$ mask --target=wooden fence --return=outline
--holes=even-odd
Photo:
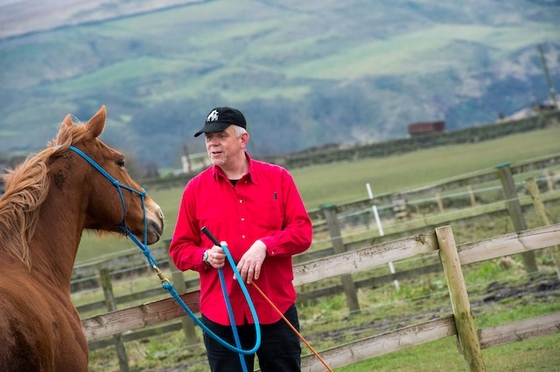
[[[400,200],[408,200],[410,204],[407,208],[416,210],[415,215],[420,215],[417,201],[422,198],[422,208],[436,211],[432,213],[423,213],[421,222],[410,219],[401,219],[402,223],[398,224],[384,232],[383,238],[370,234],[370,238],[376,239],[376,241],[394,239],[424,229],[450,223],[458,219],[448,215],[444,209],[448,204],[457,204],[457,200],[464,198],[470,200],[470,203],[462,204],[462,209],[471,208],[471,218],[484,214],[503,212],[507,208],[501,203],[491,204],[477,196],[474,187],[488,182],[499,182],[499,173],[494,169],[490,169],[401,192],[385,194],[336,205],[336,209],[339,220],[348,219],[358,220],[368,226],[372,220],[372,208],[377,204],[377,211],[388,210],[381,218],[386,221],[397,218],[396,213],[407,206],[394,209]],[[147,270],[145,260],[138,254],[138,250],[135,246],[130,252],[104,262],[78,266],[74,268],[71,286],[73,292],[85,289],[99,288],[98,274],[99,266],[110,269],[112,280],[137,274],[143,274]],[[532,172],[541,171],[542,175],[539,185],[539,190],[548,192],[543,194],[545,201],[556,198],[554,190],[559,188],[560,179],[554,173],[560,173],[554,170],[560,163],[560,153],[508,166],[513,177],[525,177]],[[313,221],[315,233],[327,231],[327,226],[324,208],[316,208],[308,211]],[[159,246],[152,250],[162,269],[167,269],[170,265],[166,246]],[[441,194],[450,190],[468,187],[465,193],[444,199]],[[530,196],[520,198],[522,208],[531,204]],[[308,258],[305,254],[297,258],[298,262],[302,262]]]
[[[471,191],[473,186],[491,182],[499,182],[499,175],[496,169],[487,169],[466,175],[450,178],[446,180],[411,189],[377,195],[373,198],[363,198],[350,202],[336,205],[339,213],[350,213],[362,210],[370,210],[374,204],[382,206],[393,206],[396,200],[405,200],[411,201],[428,196],[433,197],[434,195],[439,196],[446,191],[462,188],[467,188]],[[545,188],[552,190],[558,181],[554,179],[551,168],[560,165],[560,153],[540,158],[509,165],[512,176],[527,178],[527,174],[531,172],[542,170],[545,181]],[[313,221],[315,226],[325,223],[322,208],[315,208],[308,211]],[[435,198],[431,203],[436,204],[441,203],[441,198]]]
[[[388,229],[383,237],[371,232],[350,241],[341,241],[335,244],[343,244],[339,251],[347,252],[356,250],[386,241],[390,241],[425,231],[446,224],[455,224],[478,218],[482,216],[506,216],[507,210],[505,203],[489,206],[481,206],[473,208],[465,215],[440,216],[439,218],[429,218],[419,222],[412,221],[396,225],[396,228]],[[393,273],[354,281],[353,285],[355,289],[377,286],[393,281],[397,281],[441,271],[441,265],[428,262],[425,266],[411,269],[399,270]],[[117,297],[113,300],[116,305],[120,305],[161,296],[162,292],[161,288],[156,287]],[[304,301],[315,299],[340,293],[342,289],[340,285],[331,285],[315,290],[299,290],[298,299]],[[296,264],[331,256],[336,253],[336,248],[333,245],[306,253],[293,257]],[[153,275],[140,252],[136,248],[133,254],[143,260],[138,266],[131,267],[126,271],[134,275]],[[99,300],[76,306],[81,314],[107,308],[106,300]],[[173,269],[167,257],[167,248],[163,247],[152,252],[162,270]],[[97,271],[90,270],[87,277],[88,287],[97,288],[100,284],[101,271],[110,268],[102,265],[102,269],[97,268]],[[557,204],[560,197],[560,192],[549,192],[541,195],[541,203]],[[529,196],[520,199],[521,206],[524,213],[535,207]],[[194,278],[183,281],[186,288],[198,288],[199,284],[198,278]],[[122,270],[109,272],[112,280],[117,280],[121,275],[125,275]],[[92,348],[103,347],[107,342],[92,343]],[[129,263],[136,261],[126,256],[122,260]],[[166,329],[176,329],[178,326],[171,326]],[[547,225],[548,221],[542,221],[541,225]],[[323,213],[330,213],[327,208]],[[332,244],[337,240],[331,240]],[[340,235],[335,232],[334,236]]]
[[[341,287],[346,295],[348,307],[352,311],[360,310],[355,289],[364,286],[371,286],[372,278],[354,282],[350,274],[360,271],[369,271],[380,266],[431,252],[439,254],[442,262],[420,269],[426,271],[442,270],[446,272],[454,310],[463,309],[459,319],[465,322],[465,314],[470,314],[469,304],[460,266],[501,256],[519,253],[523,255],[532,254],[534,249],[544,248],[542,242],[557,245],[559,225],[553,225],[552,230],[530,230],[526,239],[535,243],[525,245],[523,249],[518,251],[519,247],[507,247],[499,242],[514,242],[510,236],[494,238],[479,244],[497,255],[489,258],[468,245],[460,246],[457,258],[453,257],[455,246],[450,228],[435,228],[434,233],[421,233],[412,237],[376,244],[375,239],[368,238],[350,243],[343,243],[336,213],[337,207],[331,206],[323,210],[331,238],[332,248],[310,254],[311,261],[295,266],[296,277],[294,283],[300,286],[340,275],[341,286],[320,289],[312,293],[300,293],[299,299],[341,292]],[[139,306],[90,318],[83,320],[84,330],[92,347],[105,346],[113,340],[93,341],[108,336],[120,337],[121,332],[140,329],[183,316],[182,325],[187,334],[194,334],[192,323],[185,322],[184,311],[170,298]],[[387,344],[392,337],[410,337],[406,332],[414,332],[417,342],[409,345],[422,343],[453,334],[472,340],[475,332],[472,324],[457,324],[458,313],[450,317],[418,325],[372,339],[374,345],[380,337],[389,337],[384,341],[384,350],[388,353]],[[479,345],[467,345],[470,349],[461,351],[474,370],[480,370],[483,363],[478,355],[479,348],[503,344],[491,334],[511,331],[521,333],[520,340],[525,332],[534,336],[544,334],[558,326],[559,314],[537,319],[545,322],[545,328],[529,329],[533,323],[517,323],[488,331],[487,341],[484,332],[480,331]],[[181,273],[175,272],[173,279],[188,305],[194,312],[198,312],[198,292],[184,293],[186,286],[197,286],[197,283],[185,282]],[[512,214],[512,209],[522,213],[523,205],[527,206],[530,201],[521,201],[516,197],[508,196],[508,201],[492,212],[508,210],[513,219],[523,220],[522,216]],[[543,200],[559,198],[555,192],[548,192],[543,198],[539,195],[537,184],[532,180],[530,188],[535,209],[544,209]],[[418,275],[418,269],[406,271],[372,279],[378,284],[409,275]],[[499,172],[504,173],[509,182],[504,183],[504,190],[511,189],[513,183],[509,166],[500,167]],[[434,327],[439,331],[426,338],[419,338],[417,330],[426,328],[429,332],[434,332]],[[177,330],[180,324],[167,325],[163,331]],[[338,360],[338,351],[327,351],[327,355],[333,352],[332,359]],[[318,370],[312,361],[307,362],[310,366],[308,370]],[[473,251],[476,259],[470,258],[465,252]],[[134,296],[142,298],[149,297],[146,292]],[[370,346],[360,344],[357,348],[365,348],[369,350]],[[379,355],[374,349],[368,357]],[[485,215],[491,212],[488,208],[484,208]],[[138,336],[149,336],[139,331]],[[546,217],[541,223],[547,225]],[[519,242],[519,234],[514,234]],[[355,362],[344,360],[346,364]],[[516,226],[517,231],[522,230]],[[160,291],[155,289],[150,292]]]
[[[467,370],[480,371],[485,370],[480,349],[486,348],[560,332],[560,312],[554,313],[486,329],[475,330],[461,267],[473,263],[560,245],[560,224],[508,234],[477,242],[456,246],[450,226],[438,227],[433,231],[355,251],[343,253],[294,266],[294,285],[301,285],[358,272],[370,270],[392,262],[434,252],[438,252],[446,275],[453,313],[437,319],[364,339],[320,352],[322,356],[332,368],[352,364],[370,358],[454,335],[459,337],[462,353],[466,360]],[[89,318],[82,321],[84,333],[89,341],[157,324],[184,316],[185,312],[170,298]],[[313,355],[302,359],[302,371],[321,371],[325,368]],[[194,314],[199,311],[199,293],[195,291],[181,295]]]

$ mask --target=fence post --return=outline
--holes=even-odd
[[[116,305],[115,299],[110,278],[110,274],[108,268],[100,268],[99,273],[100,283],[103,290],[106,302],[107,308],[109,312],[117,310]],[[121,372],[129,372],[129,365],[125,347],[123,339],[120,333],[113,336],[114,341],[118,359],[119,361],[119,367]]]
[[[436,200],[439,212],[443,214],[444,213],[445,213],[444,205],[442,200],[440,192],[436,192],[435,197],[436,195]]]
[[[396,221],[403,221],[406,219],[410,219],[410,211],[408,207],[407,201],[408,200],[404,199],[393,200],[393,209],[394,217]]]
[[[547,216],[545,210],[544,204],[540,196],[540,193],[536,182],[534,178],[526,179],[528,189],[531,195],[536,213],[541,225],[546,226],[550,224]],[[560,279],[560,246],[555,246],[551,247],[549,251],[552,257],[552,258],[558,278]]]
[[[472,184],[469,184],[467,187],[468,192],[470,201],[472,207],[476,207],[477,203],[476,201],[476,197],[474,193]]]
[[[323,206],[322,208],[324,212],[335,254],[343,253],[346,251],[342,240],[341,233],[336,214],[336,206],[332,203],[331,205]],[[355,286],[351,274],[341,275],[341,283],[346,296],[347,304],[351,312],[359,311],[360,309]]]
[[[384,233],[381,222],[375,203],[373,203],[372,209],[376,223],[380,236],[384,236]],[[366,182],[366,188],[368,193],[369,199],[373,201],[374,199],[370,184]]]
[[[522,211],[515,187],[514,181],[511,172],[510,163],[503,163],[495,167],[498,171],[498,176],[502,184],[503,191],[506,199],[506,203],[509,214],[513,222],[513,225],[516,231],[519,232],[527,229],[526,223]],[[534,273],[538,272],[538,269],[534,253],[533,251],[521,253],[524,261],[525,269],[528,273]]]
[[[381,223],[377,209],[376,205],[374,203],[372,208],[380,236],[384,236],[384,232]],[[373,201],[373,194],[369,183],[367,183],[366,186],[368,193],[369,199]],[[388,267],[389,265],[390,273],[395,275],[395,271],[394,267],[393,262],[389,262]],[[397,291],[400,290],[400,285],[397,279],[396,278],[393,282],[395,287]]]
[[[462,270],[452,230],[450,226],[439,227],[435,230],[439,247],[439,254],[447,281],[459,343],[459,347],[465,360],[467,371],[485,371],[485,367],[482,356],[480,341],[476,330]]]
[[[199,340],[196,334],[195,327],[195,323],[189,316],[185,315],[185,316],[181,318],[182,327],[185,335],[186,341],[188,345],[193,345],[198,344]],[[172,278],[173,284],[178,293],[181,294],[185,293],[187,289],[184,278],[183,272],[178,269],[170,259],[170,268],[172,272]],[[169,251],[169,247],[172,239],[165,239],[164,242],[166,246],[167,251]]]
[[[548,169],[546,169],[545,168],[544,173],[546,179],[548,190],[549,191],[553,191],[554,189],[554,184],[553,179]]]
[[[200,342],[196,334],[195,327],[195,323],[189,316],[185,315],[181,319],[182,326],[185,336],[188,345],[194,345]],[[172,274],[172,278],[174,286],[179,294],[185,293],[187,290],[183,274],[171,261]]]

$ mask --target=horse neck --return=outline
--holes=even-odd
[[[29,243],[32,271],[57,287],[70,290],[70,283],[77,250],[80,242],[85,220],[85,214],[80,212],[82,199],[77,193],[73,196],[62,192],[55,187],[50,187],[49,195],[41,207],[40,216],[34,235]]]

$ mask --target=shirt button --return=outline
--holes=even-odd
[[[241,203],[244,201],[241,199],[238,201]]]
[[[246,218],[241,218],[242,223],[245,219]]]
[[[240,236],[244,239],[245,239],[245,235]]]

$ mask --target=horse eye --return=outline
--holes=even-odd
[[[120,158],[122,159],[117,160],[117,165],[122,168],[126,167],[125,166],[125,162],[124,158]]]

